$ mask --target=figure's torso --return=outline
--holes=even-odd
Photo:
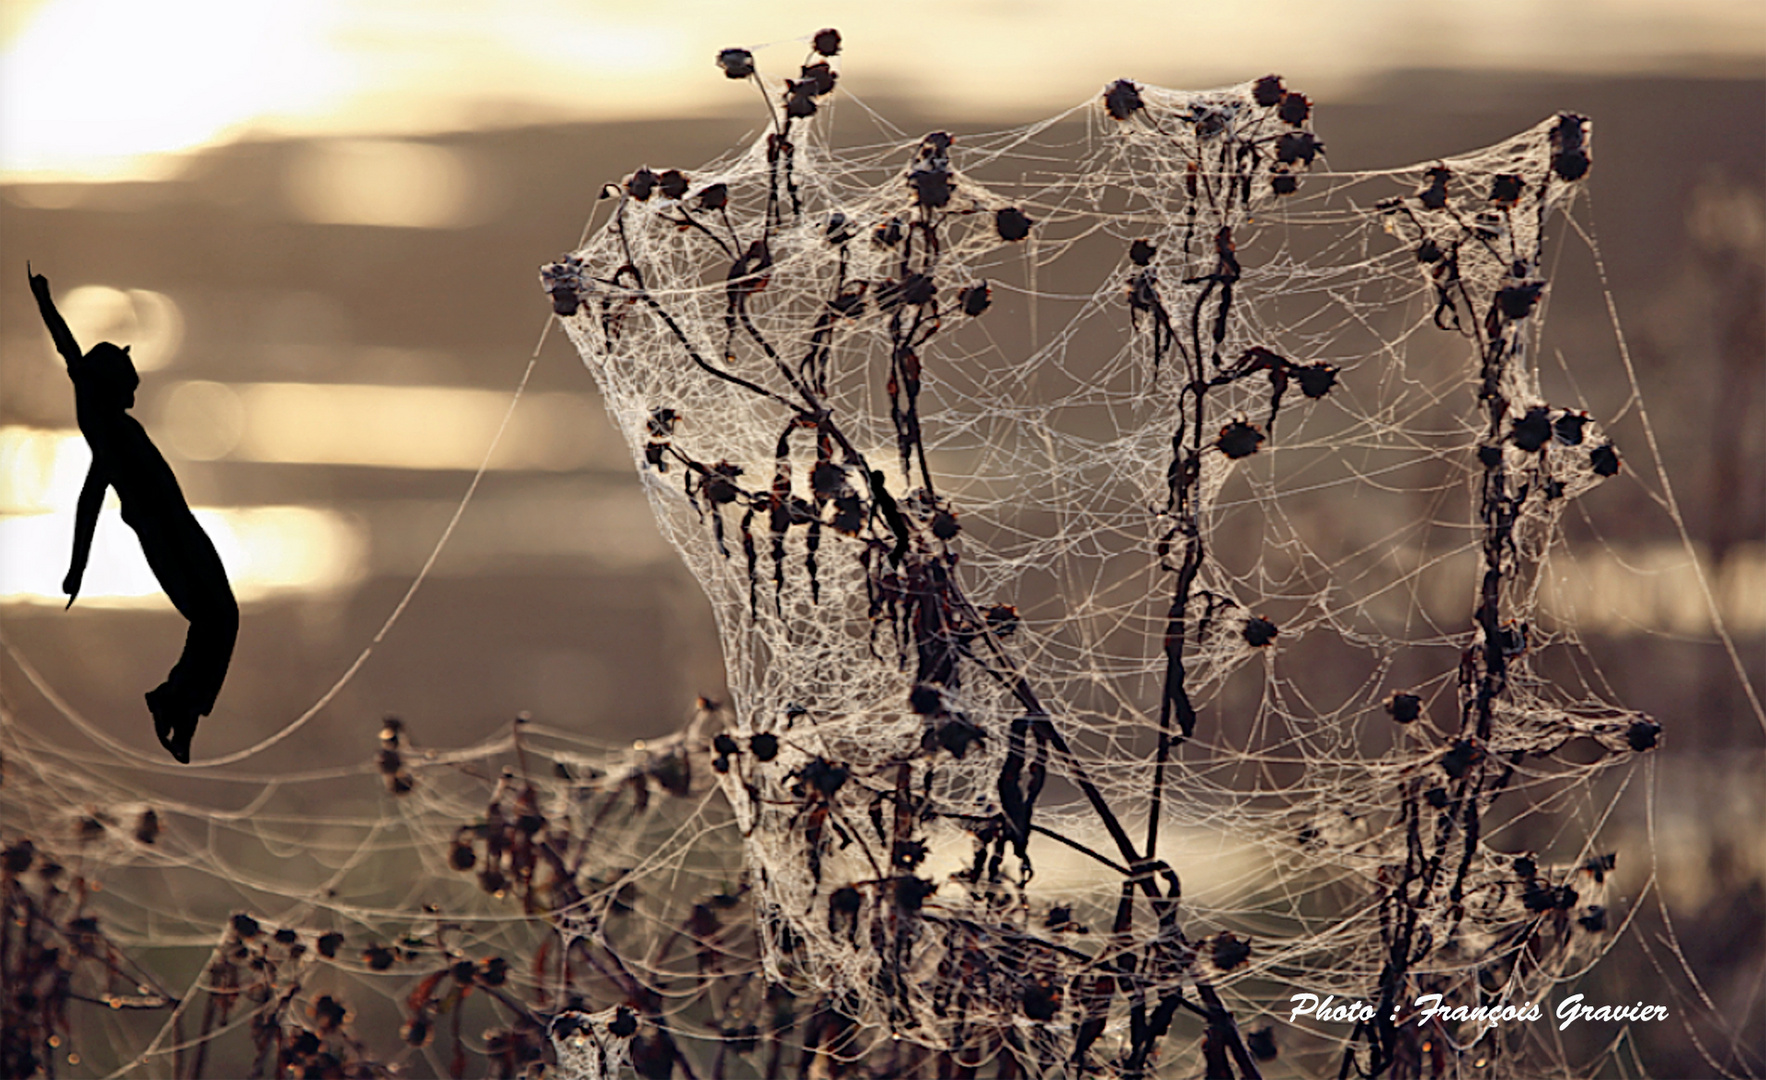
[[[121,409],[77,408],[78,423],[94,456],[119,498],[122,517],[138,533],[172,523],[167,517],[190,517],[190,511],[174,474],[139,422]]]

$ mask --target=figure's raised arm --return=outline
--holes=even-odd
[[[83,354],[69,328],[57,309],[51,295],[49,283],[45,277],[31,272],[27,262],[27,273],[32,291],[37,301],[41,315],[54,341],[58,351],[67,363],[72,364],[80,360]]]

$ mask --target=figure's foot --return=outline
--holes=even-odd
[[[190,707],[167,682],[147,693],[146,701],[154,719],[156,734],[163,747],[182,765],[190,762],[190,744],[200,717],[194,708]]]

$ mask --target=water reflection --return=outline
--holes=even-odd
[[[243,461],[414,469],[476,470],[509,410],[512,394],[503,391],[422,386],[387,386],[303,383],[252,383],[221,387],[211,383],[193,390],[186,384],[173,389],[172,406],[185,394],[194,393],[207,400],[229,392],[237,404],[240,434],[233,447],[215,455]],[[593,399],[583,394],[548,392],[524,396],[489,463],[494,469],[564,471],[607,463],[607,450],[612,441]],[[214,438],[215,419],[209,413],[169,409],[170,438],[196,440]]]
[[[194,380],[175,386],[163,418],[170,445],[189,458],[452,471],[475,469],[510,400],[501,392],[433,388],[279,384],[226,385]],[[1737,545],[1719,565],[1695,562],[1676,544],[1634,544],[1594,549],[1556,563],[1542,584],[1542,613],[1548,625],[1619,638],[1648,634],[1708,636],[1714,629],[1699,577],[1702,573],[1728,632],[1749,638],[1766,632],[1766,544]],[[451,508],[445,500],[389,500],[376,505],[368,519],[315,507],[287,506],[200,511],[244,602],[292,592],[323,592],[355,585],[369,572],[407,571],[420,563]],[[60,604],[73,510],[90,455],[76,431],[0,427],[0,600]],[[516,556],[572,555],[614,568],[650,565],[667,557],[635,488],[606,494],[561,491],[555,499],[537,491],[511,503],[497,498],[457,539],[458,570]],[[492,463],[494,469],[569,473],[622,452],[603,429],[591,425],[593,402],[579,394],[540,393],[523,402]],[[109,516],[99,532],[82,603],[155,602],[159,587],[121,525]],[[1463,616],[1476,571],[1475,557],[1465,552],[1442,562],[1419,596],[1429,616],[1449,624]]]
[[[1749,638],[1766,632],[1766,544],[1741,544],[1730,549],[1716,566],[1699,547],[1691,554],[1676,542],[1631,542],[1555,553],[1540,582],[1540,613],[1547,629],[1620,638],[1642,635],[1681,635],[1708,640],[1715,632],[1710,610],[1714,606],[1728,633]],[[1451,557],[1422,579],[1421,601],[1430,614],[1449,625],[1464,621],[1473,605],[1480,566],[1474,553],[1467,551]]]
[[[131,346],[131,360],[139,372],[162,369],[176,356],[184,338],[184,318],[179,306],[164,293],[140,288],[121,289],[103,285],[82,285],[67,291],[60,301],[60,309],[71,326],[78,327],[81,340],[93,343],[108,341]],[[44,354],[60,369],[62,361],[46,348]]]
[[[0,549],[0,601],[61,606],[67,602],[60,583],[69,561],[74,509],[91,455],[78,432],[0,427]],[[262,506],[247,508],[195,508],[194,513],[215,544],[240,602],[253,602],[293,593],[323,593],[355,586],[367,571],[367,530],[343,513],[303,506]],[[108,492],[79,601],[81,607],[169,606],[132,533],[119,521],[115,492]]]
[[[190,460],[211,461],[224,457],[238,445],[245,426],[245,410],[237,394],[225,384],[204,380],[193,380],[174,385],[167,396],[161,418],[169,447]]]
[[[462,153],[431,144],[390,140],[345,140],[317,143],[305,148],[290,166],[285,181],[290,200],[303,219],[315,223],[424,228],[458,227],[476,223],[475,193],[481,190]]]

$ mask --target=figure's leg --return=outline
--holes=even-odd
[[[212,712],[228,671],[239,625],[239,615],[237,605],[223,578],[220,592],[204,596],[191,621],[183,654],[173,670],[172,678],[182,680],[187,701],[198,715],[206,716]]]
[[[180,763],[188,765],[190,758],[190,740],[193,735],[196,719],[194,714],[183,705],[181,697],[169,679],[144,695],[154,722],[156,735],[164,748]]]
[[[228,669],[238,630],[238,608],[217,553],[208,538],[192,518],[178,546],[170,548],[162,542],[143,542],[143,549],[169,598],[190,623],[183,652],[165,682],[145,696],[160,740],[179,762],[188,763],[190,743],[200,718],[211,713]]]
[[[181,657],[164,682],[145,696],[161,742],[180,762],[188,763],[191,740],[201,717],[211,713],[226,675],[237,634],[239,615],[230,593],[209,600],[194,610]]]

